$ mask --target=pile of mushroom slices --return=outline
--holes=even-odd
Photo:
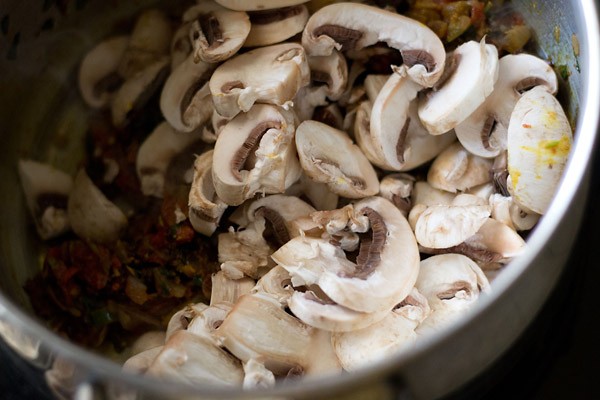
[[[483,40],[466,42],[447,54],[440,40],[427,26],[391,11],[357,3],[335,3],[309,14],[303,1],[217,1],[200,1],[184,13],[180,27],[171,33],[171,22],[158,10],[143,12],[130,36],[108,39],[90,52],[80,67],[83,98],[93,107],[110,106],[114,124],[122,127],[131,112],[141,109],[150,91],[161,87],[160,106],[165,119],[140,147],[137,169],[144,193],[161,198],[167,167],[185,147],[198,139],[215,144],[190,165],[189,210],[179,210],[178,221],[188,218],[199,234],[217,236],[221,271],[213,276],[211,304],[192,304],[173,316],[166,333],[155,333],[142,337],[124,368],[151,375],[186,382],[212,382],[257,387],[273,386],[277,378],[355,370],[414,345],[418,337],[451,324],[488,289],[491,276],[525,248],[519,231],[531,230],[548,207],[568,157],[573,133],[556,98],[557,78],[547,62],[526,53],[499,57],[496,48]],[[404,62],[383,75],[365,74],[368,57],[398,51]],[[71,199],[80,222],[93,205],[82,205]],[[21,164],[25,187],[40,177]],[[430,164],[425,180],[406,172]],[[83,175],[76,178],[75,186],[91,184]],[[117,214],[116,224],[127,223]],[[301,44],[292,39],[301,32]]]

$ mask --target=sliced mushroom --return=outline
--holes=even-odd
[[[250,19],[247,13],[238,11],[233,11],[214,2],[202,1],[186,10],[182,17],[184,22],[191,22],[190,35],[193,47],[194,61],[197,62],[201,61],[209,63],[221,62],[231,57],[241,48],[251,29]]]
[[[170,45],[171,65],[171,71],[173,71],[190,56],[193,48],[190,36],[191,22],[187,22],[181,24],[174,34]]]
[[[233,10],[244,11],[249,11],[266,10],[275,9],[283,7],[292,6],[304,3],[309,0],[214,0],[223,6]]]
[[[543,215],[547,210],[554,196],[567,162],[573,140],[572,131],[564,111],[556,98],[549,92],[545,86],[537,86],[521,96],[516,104],[509,123],[507,144],[509,176],[507,182],[508,190],[517,204],[526,211],[532,211]]]
[[[414,206],[419,204],[427,206],[438,205],[451,205],[456,195],[447,191],[435,188],[426,181],[418,181],[414,183],[411,197],[411,201]]]
[[[147,196],[151,196],[162,198],[164,190],[166,172],[173,159],[184,150],[199,140],[199,135],[195,133],[183,133],[175,131],[167,122],[162,122],[154,129],[141,145],[138,151],[136,159],[136,171],[140,181],[142,193]]]
[[[203,303],[197,303],[193,304],[187,305],[172,315],[168,323],[166,331],[165,341],[169,340],[169,339],[174,333],[178,331],[187,329],[192,319],[201,313],[209,307],[209,306]]]
[[[255,359],[249,359],[247,362],[243,363],[244,375],[243,387],[246,389],[257,388],[269,388],[275,386],[275,377],[272,371],[266,368],[263,363],[258,361]]]
[[[308,9],[305,5],[299,4],[286,7],[272,9],[251,11],[248,13],[252,27],[244,44],[245,47],[263,46],[281,42],[292,37],[303,30],[309,15]]]
[[[191,132],[203,124],[212,116],[213,108],[208,84],[214,65],[200,61],[194,63],[193,56],[189,55],[168,77],[162,89],[160,100],[160,109],[166,120],[177,130],[183,132]]]
[[[480,264],[498,263],[505,264],[525,250],[526,245],[524,239],[512,229],[495,219],[489,218],[478,230],[474,235],[466,239],[461,249],[461,253],[465,254]]]
[[[499,60],[499,75],[493,91],[486,101],[465,120],[455,127],[457,137],[466,149],[473,154],[484,157],[495,157],[506,148],[506,136],[511,114],[516,103],[524,91],[539,85],[546,87],[549,92],[556,93],[558,87],[556,75],[550,65],[545,61],[533,55],[523,54],[508,54]]]
[[[211,279],[212,286],[211,287],[211,295],[210,302],[211,306],[215,304],[224,302],[234,304],[239,297],[250,292],[255,286],[255,282],[253,279],[246,277],[239,279],[232,279],[226,276],[223,271],[212,274]]]
[[[146,350],[136,354],[128,358],[124,363],[122,367],[123,370],[129,372],[139,374],[145,374],[163,348],[163,346],[158,346]]]
[[[31,160],[21,159],[18,164],[18,171],[27,206],[34,222],[39,236],[44,240],[56,237],[70,230],[70,224],[67,209],[67,201],[73,186],[73,180],[70,175],[50,165]]]
[[[489,202],[492,209],[492,218],[503,223],[512,229],[519,231],[532,229],[538,221],[540,217],[539,214],[532,212],[526,212],[519,207],[513,200],[511,196],[507,197],[500,194],[493,194],[489,196]]]
[[[402,212],[405,217],[407,217],[408,213],[412,207],[411,196],[413,188],[416,179],[411,175],[403,173],[398,173],[396,174],[390,174],[385,176],[380,183],[380,195],[388,200],[398,208]]]
[[[432,312],[416,329],[417,334],[422,335],[428,334],[446,327],[463,316],[467,310],[474,305],[481,292],[486,292],[490,291],[489,283],[483,272],[476,263],[467,257],[459,254],[445,254],[430,257],[421,261],[419,275],[415,287],[426,297]]]
[[[292,102],[294,106],[293,108],[300,122],[311,119],[316,108],[324,106],[328,104],[327,97],[327,86],[319,86],[309,85],[301,88],[298,91]]]
[[[138,354],[150,349],[158,347],[163,346],[165,342],[166,335],[164,331],[148,331],[143,334],[135,340],[131,347],[131,354],[134,355]]]
[[[291,186],[286,190],[285,194],[306,199],[316,210],[332,210],[337,208],[339,197],[338,195],[331,191],[325,183],[317,182],[311,179],[305,174],[303,173],[298,181]]]
[[[167,76],[169,69],[169,61],[166,56],[143,69],[124,82],[117,91],[114,96],[111,103],[111,114],[113,124],[117,127],[123,127],[128,123],[131,117],[142,110],[162,85]]]
[[[455,67],[449,77],[431,92],[421,99],[419,106],[419,116],[423,124],[432,135],[438,135],[448,132],[465,119],[482,104],[492,92],[498,76],[498,52],[494,45],[487,45],[484,38],[481,42],[469,41],[457,47],[451,55],[452,59],[447,68]]]
[[[147,371],[147,375],[187,384],[202,383],[232,385],[241,385],[243,381],[243,371],[240,362],[228,353],[202,337],[186,331],[178,331],[172,335]]]
[[[232,228],[227,232],[218,235],[218,258],[225,276],[231,279],[241,279],[246,276],[256,279],[263,275],[273,266],[269,264],[269,257],[272,253],[272,249],[268,243],[263,237],[262,232],[259,232],[254,225],[250,227],[236,231]]]
[[[287,271],[281,266],[277,265],[264,275],[257,281],[255,286],[251,289],[251,293],[264,293],[276,299],[282,306],[286,306],[289,299],[294,291],[291,285],[291,277]]]
[[[105,196],[91,180],[82,168],[77,174],[75,178],[72,190],[68,199],[67,211],[70,223],[73,230],[79,237],[90,240],[94,242],[110,242],[117,239],[127,224],[127,218],[119,208]]]
[[[429,315],[430,311],[426,298],[413,288],[412,292],[408,295],[406,299],[396,307],[382,320],[368,327],[356,331],[332,333],[332,342],[337,356],[345,371],[352,371],[365,367],[394,355],[405,349],[412,347],[416,341],[417,337],[415,330],[420,323]]]
[[[465,150],[459,142],[456,142],[439,154],[433,162],[428,171],[427,180],[432,187],[454,193],[458,191],[465,191],[469,189],[491,181],[489,172],[492,166],[492,161],[472,154]]]
[[[317,107],[313,112],[312,119],[326,124],[340,130],[344,130],[344,117],[337,103],[331,103],[324,106]]]
[[[443,44],[434,32],[424,25],[407,17],[375,7],[356,3],[338,3],[326,6],[315,12],[309,19],[303,32],[302,43],[309,55],[329,55],[334,48],[343,51],[361,49],[379,42],[384,42],[389,46],[400,51],[405,65],[408,69],[408,75],[417,83],[425,87],[432,87],[440,77],[444,68],[445,58],[445,52]]]
[[[208,236],[212,235],[216,229],[223,214],[228,206],[216,194],[212,176],[213,150],[208,150],[194,160],[194,174],[192,183],[188,197],[189,215],[189,219],[194,229],[198,232]]]
[[[216,346],[221,346],[220,339],[216,336],[216,330],[231,311],[234,303],[226,302],[213,302],[211,305],[195,315],[190,321],[186,329],[186,331],[204,338]]]
[[[122,78],[126,80],[130,79],[149,66],[163,59],[169,55],[171,41],[173,35],[170,21],[168,17],[164,12],[157,9],[148,9],[139,14],[131,33],[129,43],[121,60],[118,71]]]
[[[217,68],[214,72],[209,83],[215,109],[221,115],[227,117],[233,117],[241,111],[248,112],[254,103],[265,103],[283,106],[292,100],[299,89],[309,83],[310,73],[304,50],[301,45],[293,43],[284,43],[255,49],[231,58]]]
[[[329,55],[323,56],[311,56],[307,58],[311,73],[311,80],[317,83],[324,84],[327,88],[327,97],[331,100],[335,101],[339,99],[345,91],[348,78],[348,69],[346,60],[341,52],[334,50]]]
[[[228,205],[237,205],[259,193],[282,193],[299,178],[301,171],[295,152],[293,141],[295,125],[293,112],[269,105],[256,105],[247,113],[240,114],[225,126],[217,139],[214,150],[212,174],[217,195]]]
[[[320,122],[309,120],[301,123],[296,130],[296,146],[302,167],[307,175],[313,180],[327,184],[330,190],[336,194],[350,198],[361,198],[377,194],[379,183],[375,171],[367,159],[361,151],[345,133]]]
[[[79,88],[84,101],[90,106],[94,108],[100,108],[108,105],[115,92],[122,84],[123,80],[117,73],[117,69],[129,42],[129,36],[116,36],[101,42],[88,52],[80,64],[78,78]]]

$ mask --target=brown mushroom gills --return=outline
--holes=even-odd
[[[265,121],[258,124],[251,132],[243,144],[236,152],[232,161],[232,167],[233,175],[240,181],[242,181],[241,172],[245,167],[250,156],[257,149],[264,134],[270,129],[281,129],[281,121]]]
[[[365,207],[362,211],[369,221],[370,225],[370,234],[361,235],[362,239],[360,245],[359,253],[356,260],[358,265],[352,276],[353,278],[366,279],[374,271],[381,260],[381,253],[385,244],[387,236],[387,227],[381,215],[370,207]]]
[[[303,5],[295,5],[297,6],[292,6],[274,9],[247,12],[250,19],[251,24],[256,25],[265,25],[291,18],[302,13],[303,9]]]
[[[334,40],[341,45],[340,51],[345,51],[355,49],[358,41],[363,37],[363,32],[356,30],[337,25],[329,24],[325,24],[315,29],[314,34],[316,37],[324,35],[331,37]]]

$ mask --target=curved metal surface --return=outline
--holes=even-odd
[[[529,250],[507,267],[494,283],[494,293],[480,301],[475,309],[461,321],[444,332],[421,341],[415,349],[364,370],[336,377],[315,378],[312,384],[291,382],[273,390],[250,393],[215,387],[189,388],[124,374],[116,363],[73,345],[49,331],[30,313],[21,286],[38,264],[28,228],[24,223],[26,214],[19,191],[1,190],[2,203],[10,205],[0,213],[0,321],[10,329],[0,329],[0,335],[26,358],[49,370],[48,374],[60,385],[56,395],[86,397],[99,393],[108,398],[127,398],[133,388],[144,393],[143,398],[289,398],[343,398],[359,395],[392,398],[393,392],[386,379],[399,375],[414,398],[436,398],[458,388],[499,357],[526,327],[541,306],[559,278],[581,220],[587,188],[587,171],[596,139],[600,106],[600,71],[598,12],[594,0],[566,3],[557,0],[544,2],[517,2],[536,30],[543,49],[549,57],[567,64],[572,74],[567,85],[570,91],[569,109],[576,114],[576,140],[565,176],[549,211],[529,238]],[[67,11],[64,25],[57,18],[56,31],[22,34],[18,48],[1,49],[2,58],[16,58],[1,61],[3,93],[0,97],[0,137],[6,138],[0,169],[5,188],[18,188],[15,166],[17,158],[25,155],[54,162],[68,170],[74,167],[72,153],[80,150],[55,139],[65,132],[83,134],[86,110],[75,102],[70,108],[61,107],[64,100],[72,100],[73,90],[64,87],[73,84],[70,80],[79,55],[113,25],[104,26],[99,4],[91,2],[88,9]],[[119,3],[116,13],[124,18],[140,5]],[[580,55],[559,53],[572,48],[572,33],[577,36]],[[559,24],[561,33],[558,45],[552,43],[556,36],[554,24]],[[33,134],[44,130],[50,134],[44,136]],[[82,29],[90,20],[89,32]],[[43,48],[42,54],[29,50]],[[7,9],[0,7],[0,18]],[[13,46],[14,34],[8,42]]]

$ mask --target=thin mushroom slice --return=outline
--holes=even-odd
[[[347,332],[332,333],[332,343],[340,363],[346,371],[353,371],[370,365],[414,346],[417,336],[415,330],[422,321],[429,315],[430,311],[426,298],[413,288],[411,294],[391,311],[380,321],[363,329]]]
[[[187,305],[172,315],[168,322],[165,337],[165,341],[169,340],[172,335],[178,331],[182,330],[186,330],[189,325],[191,320],[208,308],[210,306],[203,303],[194,303],[196,304]]]
[[[266,368],[263,363],[258,361],[255,359],[249,359],[248,361],[243,363],[244,374],[243,389],[262,388],[269,388],[275,386],[276,380],[273,372]]]
[[[532,229],[536,224],[541,216],[539,214],[532,212],[526,212],[517,205],[511,196],[506,197],[500,194],[493,194],[489,196],[489,203],[492,208],[492,218],[493,218],[503,223],[512,229],[518,231],[523,231]]]
[[[507,144],[509,176],[507,182],[507,187],[515,202],[525,210],[529,210],[542,215],[546,212],[554,196],[566,165],[573,140],[572,131],[564,111],[556,98],[543,86],[538,86],[523,94],[516,104],[509,123]]]
[[[352,198],[362,198],[376,194],[379,189],[379,183],[374,169],[361,151],[345,133],[320,122],[308,120],[301,123],[296,130],[296,146],[302,167],[307,175],[315,181],[325,183],[331,191],[341,196]]]
[[[189,55],[186,59],[174,69],[168,77],[162,89],[160,100],[160,109],[165,119],[177,130],[183,132],[190,132],[201,126],[212,116],[213,108],[208,82],[215,66],[201,61],[194,62],[193,55]]]
[[[286,190],[285,194],[305,199],[317,210],[332,210],[338,207],[339,196],[331,191],[325,183],[317,182],[311,179],[305,174],[303,173],[297,182],[295,183]]]
[[[398,208],[402,212],[405,217],[407,217],[409,212],[412,207],[411,196],[415,180],[414,176],[404,173],[388,174],[380,181],[380,195],[388,200]]]
[[[164,190],[166,173],[169,166],[174,158],[183,151],[194,143],[199,141],[199,135],[191,133],[183,133],[175,131],[167,122],[162,122],[154,129],[141,145],[138,151],[136,159],[136,170],[141,186],[142,193],[147,196],[151,196],[162,198]]]
[[[18,164],[18,172],[26,203],[36,227],[38,234],[44,241],[58,236],[71,230],[67,209],[68,198],[73,186],[73,178],[68,174],[50,165],[31,160],[21,159]]]
[[[127,359],[124,363],[122,367],[123,371],[138,374],[145,374],[163,348],[163,346],[157,346],[159,347],[154,347],[133,355]]]
[[[309,83],[310,73],[304,49],[301,45],[293,43],[284,43],[258,48],[236,56],[223,63],[214,71],[209,84],[214,106],[218,113],[225,117],[232,117],[241,112],[248,112],[254,103],[264,103],[284,106],[294,98],[299,89]]]
[[[302,31],[309,17],[309,13],[307,7],[301,4],[286,7],[264,10],[248,11],[251,24],[251,28],[243,47],[265,46],[281,42],[294,36]]]
[[[226,276],[223,271],[219,271],[211,275],[211,292],[210,305],[212,306],[219,303],[229,303],[233,304],[243,295],[249,293],[255,286],[255,281],[247,276],[240,279],[232,279]]]
[[[163,11],[156,9],[148,9],[139,14],[131,33],[127,48],[121,60],[118,68],[118,72],[123,79],[127,80],[133,77],[150,65],[168,56],[173,33],[171,26],[171,22],[168,17]]]
[[[263,231],[264,227],[258,227],[254,224],[246,228],[236,231],[230,228],[228,232],[218,234],[218,259],[221,264],[220,268],[224,272],[225,276],[231,279],[241,279],[246,276],[254,279],[258,279],[267,272],[272,266],[269,262],[269,257],[273,251],[270,245],[263,237]]]
[[[476,110],[466,119],[455,127],[456,134],[459,140],[468,151],[476,155],[490,158],[495,157],[506,148],[507,132],[511,114],[517,101],[525,91],[535,86],[545,86],[550,93],[555,94],[558,88],[557,78],[555,72],[547,62],[533,55],[523,54],[510,54],[500,58],[498,79],[491,94],[480,107]]]
[[[448,132],[465,119],[482,104],[492,92],[498,76],[498,54],[495,46],[485,44],[485,37],[481,42],[469,41],[457,47],[451,55],[455,68],[448,79],[441,83],[441,87],[435,87],[433,91],[426,94],[421,100],[419,106],[419,116],[423,124],[432,135],[438,135]]]
[[[104,243],[113,241],[117,239],[128,223],[127,218],[121,210],[104,195],[88,176],[82,168],[77,174],[75,178],[72,190],[69,196],[67,208],[68,215],[73,231],[80,237],[91,241]]]
[[[215,190],[212,176],[213,150],[209,150],[196,157],[194,164],[194,174],[188,198],[189,214],[189,218],[193,228],[198,232],[208,236],[212,235],[216,229],[222,216],[228,205],[217,196]]]
[[[216,346],[221,346],[220,341],[216,334],[216,330],[231,311],[234,303],[226,302],[215,302],[200,312],[190,320],[188,327],[187,325],[186,331],[202,337]]]
[[[183,62],[189,57],[193,49],[189,33],[190,33],[191,24],[189,21],[181,24],[174,34],[170,45],[171,67],[171,71],[173,71]]]
[[[339,3],[325,6],[314,13],[309,19],[303,32],[302,43],[309,55],[329,55],[335,49],[343,51],[361,49],[379,42],[385,42],[388,46],[399,50],[408,69],[407,73],[415,82],[425,87],[432,87],[440,77],[444,68],[445,58],[445,51],[442,42],[434,32],[423,24],[404,16],[372,6],[354,3]]]
[[[427,177],[428,183],[435,188],[454,193],[458,191],[464,191],[491,181],[489,172],[492,167],[492,160],[487,159],[470,154],[458,141],[440,153],[435,159],[429,169]]]
[[[225,126],[215,143],[212,172],[216,193],[228,205],[237,205],[259,193],[282,193],[300,177],[301,171],[293,142],[295,125],[293,112],[269,105],[256,105],[247,113],[240,114]]]
[[[339,99],[345,91],[348,78],[348,69],[346,60],[344,56],[341,52],[334,50],[330,55],[324,56],[311,56],[307,58],[311,73],[311,81],[318,83],[323,84],[327,87],[326,94],[329,99],[335,101]]]
[[[416,181],[411,194],[411,201],[413,205],[421,204],[426,206],[439,205],[451,205],[456,195],[447,191],[435,188],[426,181]]]
[[[275,9],[283,7],[294,6],[300,4],[305,3],[309,0],[214,0],[218,3],[225,7],[233,10],[242,11],[249,11],[268,10]]]
[[[161,351],[148,369],[146,374],[151,376],[185,384],[202,383],[228,385],[241,385],[243,381],[243,370],[240,362],[228,353],[215,345],[205,338],[186,331],[178,331],[170,337]]]
[[[101,108],[108,105],[118,87],[122,84],[123,80],[117,73],[117,69],[129,42],[129,36],[118,36],[107,39],[101,42],[88,52],[80,64],[78,76],[79,89],[84,100],[88,105],[94,108]]]
[[[191,22],[190,29],[190,37],[193,47],[194,62],[203,61],[209,63],[221,62],[231,57],[241,48],[251,29],[250,19],[247,13],[238,11],[233,11],[213,2],[202,1],[186,10],[183,16],[183,22]]]
[[[160,88],[167,77],[169,70],[169,61],[166,56],[143,69],[124,82],[119,88],[112,99],[111,104],[111,114],[113,124],[117,127],[124,127],[129,121],[131,117],[141,112],[152,97]]]
[[[287,306],[288,300],[295,291],[291,285],[291,276],[283,267],[276,265],[258,280],[255,285],[251,290],[251,293],[262,293],[270,296],[277,300],[281,305],[283,307]]]
[[[416,289],[425,296],[431,309],[431,313],[416,329],[417,335],[424,335],[441,330],[462,317],[475,303],[481,294],[490,291],[489,282],[480,267],[473,261],[464,255],[456,254],[444,254],[430,257],[421,262],[419,276],[415,285]]]

